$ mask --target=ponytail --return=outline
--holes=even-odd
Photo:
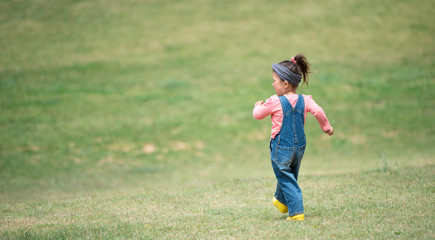
[[[294,58],[295,62],[296,60],[297,65],[300,69],[301,73],[303,77],[303,83],[304,85],[305,83],[308,88],[308,74],[311,73],[310,70],[310,65],[305,56],[301,54],[297,54]]]
[[[301,75],[303,79],[303,84],[306,84],[307,88],[308,86],[308,74],[311,73],[310,70],[310,65],[305,56],[299,53],[296,56],[291,58],[291,60],[286,60],[281,62],[280,64],[286,67],[291,71],[296,74]],[[297,86],[298,85],[294,86],[297,87]]]

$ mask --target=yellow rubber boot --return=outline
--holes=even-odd
[[[302,213],[303,214],[299,214],[289,217],[291,216],[287,217],[287,219],[285,220],[292,221],[303,221],[304,219],[304,214]]]
[[[272,202],[278,209],[281,213],[286,213],[288,212],[288,208],[287,206],[283,204],[278,200],[274,197],[272,201]]]

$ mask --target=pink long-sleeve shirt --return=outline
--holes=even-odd
[[[263,119],[271,114],[272,128],[271,133],[271,137],[274,138],[280,131],[282,124],[283,119],[283,115],[281,103],[277,95],[274,95],[269,98],[266,101],[263,105],[258,106],[254,107],[253,111],[253,115],[255,119],[259,120]],[[312,113],[318,121],[323,131],[326,131],[332,128],[322,108],[314,101],[310,95],[303,95],[305,105],[304,114],[304,124],[307,113],[308,112]],[[285,95],[289,101],[294,108],[298,98],[298,94],[293,94],[289,95]]]

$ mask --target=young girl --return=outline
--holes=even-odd
[[[261,101],[256,102],[253,111],[254,118],[258,120],[264,119],[266,116],[271,115],[272,127],[270,145],[270,150],[272,166],[277,179],[277,185],[275,195],[272,202],[278,209],[282,213],[290,213],[286,220],[295,220],[300,221],[304,220],[304,214],[302,193],[297,181],[299,169],[306,145],[306,140],[304,130],[305,117],[307,112],[312,113],[317,119],[323,131],[330,136],[333,134],[333,129],[321,107],[314,101],[310,95],[297,95],[296,90],[302,80],[308,87],[308,75],[310,65],[302,54],[297,54],[296,56],[277,64],[272,65],[273,86],[277,94],[272,96],[265,102]]]

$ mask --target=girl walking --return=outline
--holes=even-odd
[[[305,151],[306,141],[304,130],[305,117],[307,112],[312,113],[317,119],[323,131],[330,136],[333,134],[333,129],[328,120],[322,108],[314,101],[310,95],[297,94],[296,90],[302,80],[308,87],[308,77],[310,65],[302,54],[298,54],[290,60],[283,61],[278,64],[272,64],[272,70],[273,86],[277,94],[270,97],[264,102],[260,100],[256,102],[253,111],[253,115],[255,119],[259,120],[263,119],[267,116],[271,115],[272,127],[270,145],[270,150],[272,166],[277,179],[277,185],[275,194],[272,203],[277,207],[280,212],[289,214],[288,220],[295,220],[300,221],[304,220],[304,214],[302,193],[297,181],[300,165]]]

